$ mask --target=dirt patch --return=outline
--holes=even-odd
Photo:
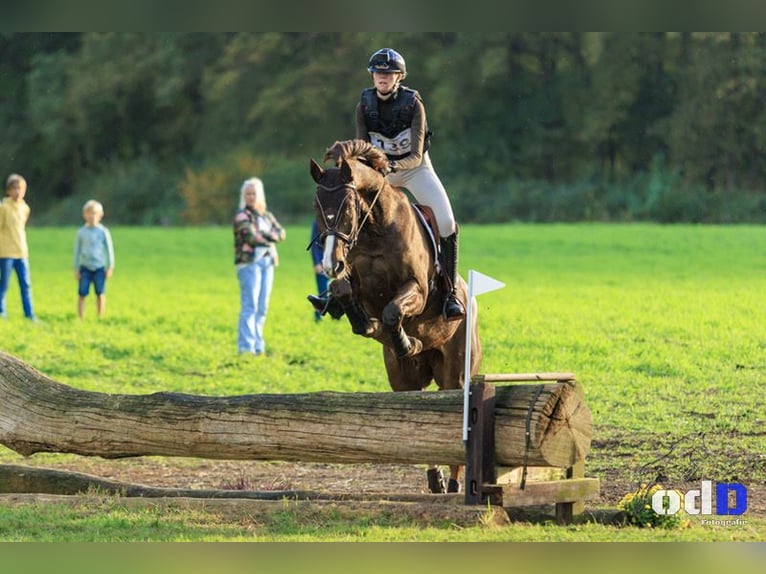
[[[149,458],[110,461],[98,459],[85,459],[81,461],[42,465],[51,468],[91,474],[102,478],[141,485],[172,488],[241,490],[321,490],[335,493],[350,492],[364,493],[402,491],[410,493],[427,493],[425,468],[414,465],[356,465],[246,461],[217,461],[194,459]]]

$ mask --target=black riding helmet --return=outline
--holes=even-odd
[[[404,58],[395,50],[388,48],[384,48],[373,53],[368,62],[368,70],[371,74],[375,72],[382,73],[393,73],[400,72],[403,80],[406,75],[406,66]]]

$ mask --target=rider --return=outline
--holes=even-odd
[[[433,167],[428,152],[431,133],[428,129],[425,108],[418,92],[402,85],[407,72],[404,58],[396,50],[384,48],[374,52],[367,63],[374,85],[362,91],[360,101],[356,107],[356,138],[368,141],[383,151],[389,159],[388,169],[383,171],[392,185],[408,189],[419,203],[430,207],[434,213],[439,229],[442,265],[449,282],[443,304],[443,313],[446,319],[457,319],[466,314],[463,305],[456,297],[458,254],[458,229],[447,193]],[[327,298],[309,296],[309,300],[321,311],[327,308]]]

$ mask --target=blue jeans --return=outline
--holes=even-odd
[[[0,317],[6,317],[6,310],[5,301],[11,273],[14,269],[17,274],[20,290],[23,309],[26,317],[32,319],[34,318],[34,314],[31,296],[31,280],[28,259],[0,258]]]
[[[249,352],[259,354],[265,352],[265,342],[263,333],[274,276],[274,267],[272,258],[267,255],[250,264],[245,265],[237,271],[240,287],[241,308],[239,317],[238,334],[238,352],[243,353]]]

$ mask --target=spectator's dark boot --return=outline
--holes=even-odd
[[[458,258],[458,234],[456,232],[445,238],[440,238],[441,252],[441,260],[443,268],[443,272],[447,281],[443,306],[443,314],[446,320],[455,320],[459,319],[465,315],[465,310],[462,303],[458,299],[456,295]]]

